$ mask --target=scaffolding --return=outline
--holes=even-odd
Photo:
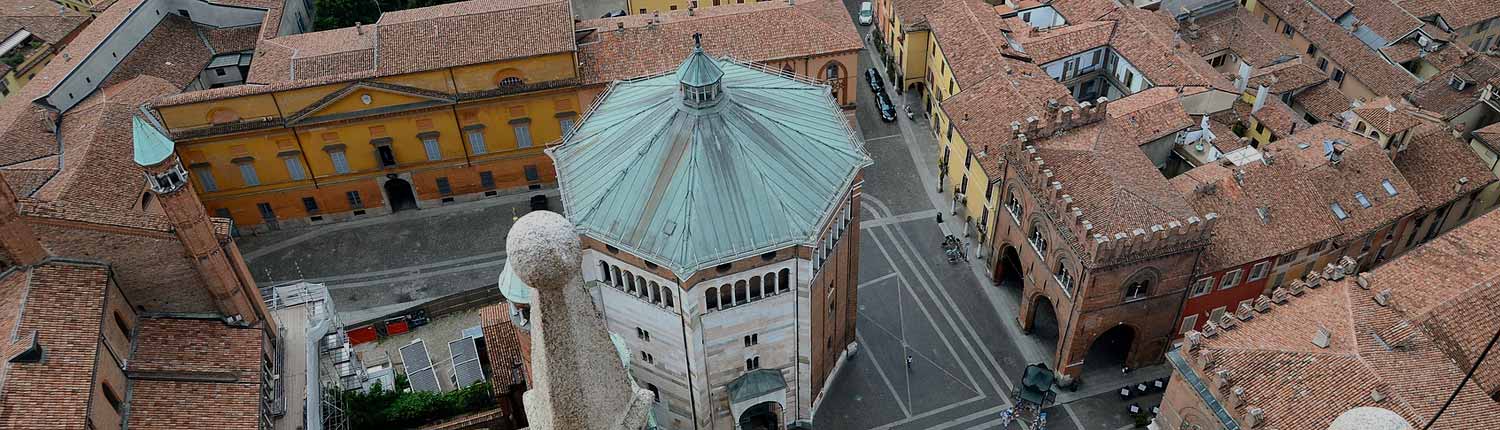
[[[305,395],[303,403],[302,428],[309,430],[349,430],[349,418],[346,413],[347,405],[344,393],[348,390],[363,389],[366,375],[365,370],[355,354],[325,286],[313,283],[296,281],[262,288],[261,294],[272,311],[297,310],[306,317],[304,334],[282,338],[304,342],[306,357],[292,357],[291,360],[304,360]]]

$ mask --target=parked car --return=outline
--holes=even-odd
[[[620,10],[616,10],[608,12],[601,16],[601,18],[609,18],[625,16],[627,14],[625,10],[621,9]]]
[[[866,1],[861,4],[858,14],[858,18],[859,24],[867,26],[872,24],[873,20],[873,11],[871,1]]]
[[[896,120],[896,110],[887,94],[883,92],[876,92],[876,104],[881,116],[881,119],[885,122],[892,122]]]
[[[530,209],[532,211],[550,210],[549,205],[549,200],[547,196],[543,194],[539,194],[531,197],[529,201]]]
[[[883,83],[878,71],[874,68],[869,68],[865,73],[865,77],[872,91],[877,94],[883,94]]]

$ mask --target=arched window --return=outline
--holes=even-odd
[[[840,103],[842,103],[841,92],[843,85],[843,67],[836,61],[830,61],[823,69],[823,77],[826,83],[830,86],[831,96]]]
[[[1151,287],[1155,285],[1160,275],[1155,269],[1147,267],[1139,270],[1124,282],[1124,297],[1123,301],[1127,302],[1146,298],[1150,293]]]
[[[495,74],[494,81],[498,88],[511,88],[520,86],[525,84],[524,74],[519,70],[512,68],[508,68],[499,71]]]
[[[719,306],[718,293],[717,294],[718,288],[708,288],[705,292],[705,308],[710,311],[717,310]]]
[[[603,282],[607,284],[611,282],[611,276],[608,264],[606,262],[600,261],[601,278]]]
[[[1060,258],[1057,264],[1057,269],[1055,273],[1056,278],[1063,289],[1071,291],[1073,284],[1073,279],[1067,267],[1065,259]]]
[[[1028,241],[1038,253],[1041,258],[1045,260],[1048,248],[1047,239],[1044,230],[1039,221],[1034,221],[1028,236]]]
[[[761,279],[758,277],[752,277],[749,281],[749,286],[750,290],[749,294],[750,300],[759,300],[762,296],[762,290]]]
[[[764,286],[766,295],[772,295],[776,294],[776,280],[774,272],[772,273],[768,273],[763,276],[764,282]]]
[[[1366,125],[1363,121],[1358,121],[1356,127],[1354,131],[1359,134],[1364,134],[1366,131]]]
[[[675,309],[675,306],[673,296],[673,288],[669,286],[663,289],[663,306],[668,309]]]
[[[777,287],[779,292],[785,292],[789,291],[790,287],[789,269],[780,269],[779,276],[777,282]]]
[[[638,293],[639,297],[646,300],[649,296],[649,292],[647,287],[647,283],[643,276],[637,275],[636,278],[636,284],[639,288]]]
[[[793,76],[794,72],[792,66],[789,64],[784,64],[782,70],[782,75],[785,77],[789,77]]]
[[[735,304],[742,304],[748,301],[747,288],[745,280],[740,280],[735,283]]]
[[[653,281],[650,281],[649,283],[651,290],[651,299],[652,303],[659,304],[662,302],[661,297],[661,290],[660,285]]]
[[[627,270],[623,272],[626,282],[626,291],[632,294],[637,294],[637,289],[635,280],[635,276]]]
[[[617,266],[612,266],[613,277],[614,281],[614,286],[618,289],[624,289],[624,282],[621,276],[621,272]]]
[[[728,308],[734,306],[734,303],[732,295],[732,289],[729,284],[725,284],[720,287],[720,302],[721,308]]]

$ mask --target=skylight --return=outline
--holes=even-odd
[[[1348,218],[1348,215],[1339,203],[1333,202],[1330,206],[1332,211],[1339,220],[1344,220]]]
[[[1365,195],[1361,192],[1356,192],[1354,195],[1359,203],[1363,208],[1367,208],[1371,207],[1371,203]]]
[[[1388,195],[1393,197],[1398,194],[1398,192],[1392,183],[1387,179],[1382,181],[1382,186]]]

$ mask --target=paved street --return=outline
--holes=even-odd
[[[878,52],[869,45],[854,76],[861,81],[855,121],[876,164],[865,173],[858,328],[859,351],[842,369],[817,413],[817,427],[875,429],[999,429],[999,412],[1015,404],[1010,397],[1027,363],[1049,362],[1057,328],[1039,322],[1036,334],[1022,335],[1016,320],[1020,289],[1019,285],[993,285],[980,268],[983,264],[950,264],[939,249],[943,235],[962,231],[961,223],[945,213],[945,226],[936,223],[937,208],[949,209],[946,195],[938,194],[935,173],[936,143],[919,110],[914,122],[899,114],[898,123],[883,123],[874,107],[873,94],[863,80],[863,71],[878,63]],[[1121,386],[1166,375],[1165,368],[1155,367],[1121,374],[1116,367],[1084,375],[1086,382],[1078,392],[1060,391],[1057,404],[1048,408],[1048,429],[1112,430],[1134,426],[1125,409],[1133,402],[1147,408],[1160,402],[1159,393],[1123,402],[1115,392]],[[898,107],[907,102],[917,110],[921,100],[896,95],[887,76],[887,89]],[[858,9],[858,0],[845,0],[852,13]],[[904,363],[909,354],[913,361],[909,370]]]

